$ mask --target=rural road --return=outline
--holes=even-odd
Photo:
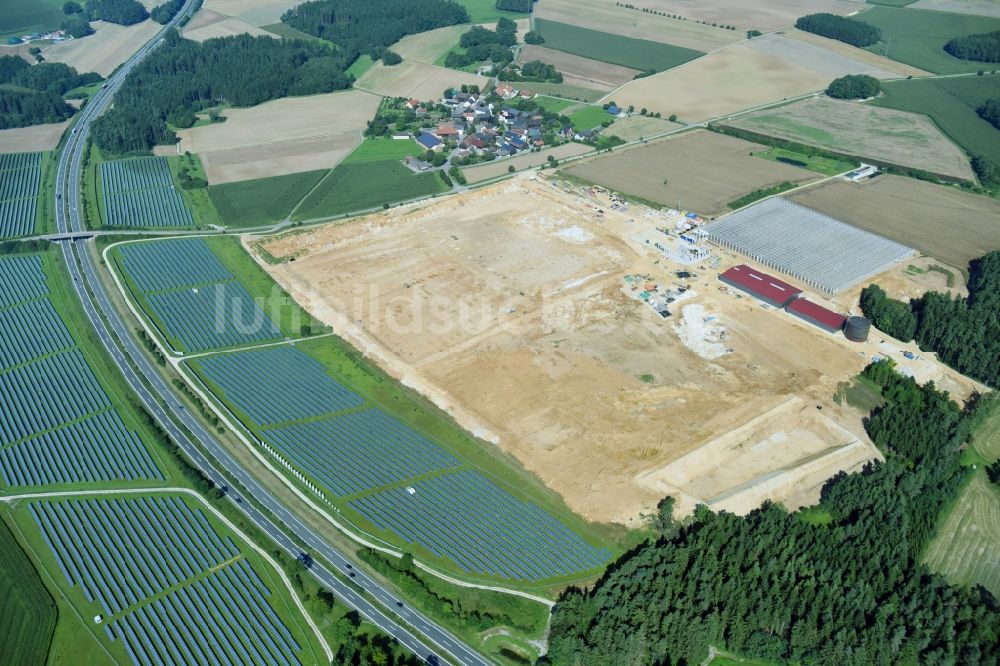
[[[113,96],[131,69],[159,44],[162,32],[157,34],[109,78],[105,89],[100,90],[81,111],[58,161],[55,208],[58,235],[71,235],[59,243],[75,291],[96,334],[129,385],[162,428],[194,464],[217,485],[232,488],[226,495],[227,500],[293,558],[306,551],[314,558],[309,572],[348,606],[430,664],[449,662],[471,666],[485,666],[492,663],[416,610],[412,610],[379,583],[357,568],[338,550],[319,537],[251,476],[181,403],[168,384],[130,336],[128,327],[112,304],[84,239],[72,237],[84,231],[79,211],[82,164],[90,123],[110,105]],[[194,7],[194,0],[189,0],[164,30],[174,27]],[[244,491],[269,513],[270,517],[243,498]],[[340,577],[349,578],[354,585],[345,584]]]

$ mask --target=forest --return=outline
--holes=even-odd
[[[875,97],[881,90],[881,84],[879,80],[869,75],[861,74],[857,75],[847,75],[833,80],[825,91],[828,96],[838,99],[864,99]]]
[[[449,0],[421,0],[419,11],[414,11],[412,0],[314,0],[289,9],[281,18],[282,22],[304,33],[325,39],[336,44],[343,59],[350,65],[361,55],[375,51],[380,57],[381,51],[406,35],[423,32],[436,28],[468,22],[470,18],[463,6]]]
[[[529,13],[532,11],[535,0],[496,0],[496,9],[503,11],[507,11],[521,13]]]
[[[878,42],[882,37],[882,29],[862,21],[843,17],[827,13],[818,13],[800,17],[795,24],[796,28],[822,36],[838,40],[857,47],[864,47]]]
[[[1000,30],[990,33],[976,34],[953,38],[945,44],[944,50],[954,57],[962,59],[990,63],[1000,63]]]
[[[144,6],[136,0],[88,0],[86,4],[87,12],[92,20],[98,19],[126,26],[142,22],[150,16]]]
[[[184,0],[169,0],[157,6],[150,12],[150,16],[154,21],[163,25],[167,24],[180,10],[184,4]]]
[[[496,67],[492,75],[507,82],[540,82],[563,83],[563,75],[553,65],[545,63],[539,60],[533,60],[518,66],[514,65],[504,68]]]
[[[512,21],[505,18],[500,18],[494,31],[480,26],[473,26],[460,37],[459,46],[465,49],[464,53],[451,51],[446,55],[445,66],[451,68],[459,69],[474,63],[488,61],[495,63],[510,63],[513,59],[513,53],[509,48],[517,43],[517,25]]]
[[[977,108],[977,114],[985,120],[989,122],[1000,131],[1000,98],[989,98],[982,105]]]
[[[896,372],[890,359],[869,365],[862,373],[881,390],[885,402],[865,420],[865,428],[887,459],[870,463],[858,474],[841,473],[825,484],[820,503],[806,514],[790,514],[780,505],[768,503],[744,517],[697,508],[693,517],[680,522],[671,517],[669,500],[656,523],[660,538],[640,545],[614,563],[591,590],[568,589],[553,612],[549,653],[543,663],[561,665],[662,664],[667,666],[702,663],[710,645],[746,657],[782,663],[863,664],[884,663],[996,663],[1000,655],[996,602],[986,590],[954,587],[919,563],[920,551],[932,537],[937,518],[968,475],[959,462],[963,442],[997,404],[995,398],[975,396],[962,408],[931,383],[922,386]]]
[[[154,145],[174,143],[177,137],[168,124],[181,128],[191,126],[195,121],[194,112],[222,103],[240,107],[250,106],[281,97],[329,92],[349,88],[354,80],[345,72],[348,63],[330,47],[318,41],[283,40],[245,35],[209,39],[201,43],[182,39],[175,30],[169,30],[164,38],[164,43],[132,71],[116,95],[114,106],[93,123],[92,132],[97,146],[116,155],[146,151]]]
[[[962,373],[995,388],[1000,387],[1000,251],[994,251],[972,261],[969,267],[968,297],[954,296],[937,292],[928,292],[908,304],[888,298],[882,290],[874,284],[862,291],[861,307],[864,314],[882,331],[904,342],[915,340],[922,350],[936,352],[940,360]]]
[[[0,56],[0,129],[14,128],[40,124],[60,122],[72,116],[76,111],[63,100],[63,95],[72,89],[100,81],[101,77],[95,73],[80,74],[73,68],[62,63],[42,63],[31,65],[18,56]]]

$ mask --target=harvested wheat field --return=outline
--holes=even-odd
[[[238,19],[252,26],[257,27],[279,23],[281,15],[289,9],[300,4],[305,0],[206,0],[199,14],[207,10],[230,17]]]
[[[264,36],[278,39],[276,35],[236,18],[224,18],[223,20],[213,22],[198,28],[184,30],[184,37],[196,41],[200,42],[213,38],[226,37],[244,34],[252,36]]]
[[[248,108],[224,110],[227,121],[179,131],[180,152],[189,151],[200,155],[211,185],[336,166],[361,140],[361,132],[377,110],[380,98],[365,92],[352,90],[311,96],[279,99]]]
[[[665,289],[680,283],[673,272],[682,268],[654,250],[649,238],[667,239],[655,228],[666,223],[657,213],[640,211],[594,213],[609,202],[538,179],[519,178],[472,192],[263,241],[267,251],[278,257],[295,256],[295,262],[264,266],[297,300],[391,374],[431,399],[471,432],[515,456],[587,519],[634,524],[668,492],[685,513],[701,500],[743,513],[767,497],[784,499],[792,506],[817,500],[821,481],[842,469],[852,469],[878,454],[865,439],[858,413],[841,410],[831,401],[837,382],[848,379],[865,365],[854,346],[789,316],[720,290],[714,268],[690,266],[699,273],[665,319],[641,302],[623,279],[630,274],[648,275]],[[739,427],[747,436],[724,436]]]
[[[943,134],[931,120],[923,115],[822,97],[805,99],[786,106],[759,111],[738,117],[726,124],[758,133],[854,155],[906,166],[967,180],[973,180],[974,176],[965,153]]]
[[[524,45],[521,49],[518,59],[521,63],[539,60],[554,66],[564,75],[564,83],[589,87],[601,87],[610,90],[634,79],[639,71],[625,67],[602,62],[535,45]]]
[[[67,120],[61,123],[46,124],[20,128],[0,130],[0,153],[25,152],[45,151],[55,149],[63,133],[71,121]]]
[[[614,190],[666,205],[679,207],[712,217],[728,210],[727,204],[750,192],[786,181],[800,183],[818,179],[817,174],[793,166],[749,156],[752,151],[767,150],[765,146],[706,131],[699,130],[575,163],[564,170],[567,174]]]
[[[422,100],[438,99],[446,88],[459,86],[465,84],[474,84],[484,89],[489,79],[483,76],[412,61],[405,61],[400,64],[388,67],[378,62],[368,69],[355,83],[356,88],[389,97],[411,97]]]
[[[841,15],[853,14],[863,8],[863,4],[848,0],[767,0],[767,2],[748,2],[744,0],[712,0],[708,2],[692,2],[692,0],[638,0],[635,5],[640,8],[647,8],[682,16],[690,20],[736,26],[740,32],[755,28],[765,32],[792,26],[800,16],[815,13],[829,13]]]
[[[922,9],[990,16],[1000,18],[1000,4],[993,0],[918,0],[909,7],[917,9]]]
[[[856,59],[847,54],[825,48],[821,45],[806,40],[794,39],[782,34],[769,34],[748,41],[746,45],[753,50],[767,54],[821,74],[831,79],[850,74],[864,74],[881,79],[898,78],[898,73],[871,63],[872,58]],[[860,49],[856,49],[862,53],[868,53]]]
[[[845,57],[853,61],[864,64],[876,69],[887,71],[898,77],[929,75],[926,71],[847,44],[843,42],[796,29],[790,29],[782,32],[786,38],[810,44],[821,48],[825,51]]]
[[[623,106],[633,105],[636,109],[644,107],[665,116],[675,114],[684,121],[695,122],[727,115],[750,108],[825,89],[831,78],[821,73],[801,67],[771,55],[757,51],[744,44],[697,59],[667,71],[633,81],[605,97],[604,101],[613,100]]]
[[[681,124],[671,122],[665,119],[635,114],[628,117],[615,120],[612,127],[606,132],[610,135],[615,135],[627,141],[638,140],[642,138],[648,138],[662,133],[681,128]]]
[[[855,184],[837,180],[806,189],[789,197],[796,202],[856,226],[908,245],[949,265],[965,269],[969,261],[990,251],[1000,249],[1000,202],[994,199],[964,192],[958,189],[894,175],[881,175],[874,179]]]
[[[545,0],[536,5],[534,13],[536,17],[629,37],[665,43],[706,52],[713,51],[735,43],[744,38],[742,33],[705,25],[692,21],[675,20],[618,6],[614,0]]]
[[[413,61],[428,64],[433,64],[459,43],[460,36],[469,30],[469,25],[455,25],[435,29],[404,37],[390,47],[406,61]]]
[[[148,20],[128,27],[102,21],[93,22],[95,33],[87,37],[67,40],[53,45],[44,49],[45,61],[66,63],[82,73],[92,71],[106,77],[133,54],[162,27],[152,20]]]
[[[594,151],[593,147],[578,143],[567,143],[562,145],[532,153],[528,152],[510,158],[502,159],[463,169],[464,174],[470,183],[475,183],[502,175],[507,174],[510,166],[514,166],[515,170],[519,170],[546,165],[550,156],[557,160],[580,155]]]

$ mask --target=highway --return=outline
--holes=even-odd
[[[451,663],[470,666],[488,666],[491,662],[416,610],[410,608],[364,572],[353,566],[341,552],[319,537],[251,476],[182,404],[165,379],[130,336],[127,324],[112,304],[86,244],[89,240],[74,235],[84,231],[79,211],[82,165],[90,123],[109,106],[113,96],[133,67],[160,44],[162,31],[125,62],[79,113],[74,128],[60,156],[57,173],[55,209],[58,235],[67,239],[58,241],[75,291],[93,328],[113,361],[153,417],[190,460],[220,487],[228,486],[227,500],[293,558],[307,552],[314,559],[308,571],[342,602],[429,663]],[[189,0],[164,30],[174,26],[194,7],[194,0]],[[272,516],[266,515],[242,497],[245,491]],[[369,596],[363,596],[334,573],[350,579]],[[295,539],[274,523],[275,518]],[[333,566],[330,570],[317,557]]]

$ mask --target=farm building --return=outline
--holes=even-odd
[[[729,285],[748,293],[756,298],[780,309],[800,294],[801,290],[788,283],[756,270],[742,263],[721,273],[719,279]]]
[[[786,310],[793,315],[830,333],[836,333],[843,329],[846,320],[845,316],[815,303],[805,298],[796,298],[786,305]]]
[[[439,150],[443,148],[443,143],[435,136],[427,132],[423,132],[416,140],[422,147],[432,150]]]
[[[743,209],[703,227],[713,242],[741,253],[760,263],[793,276],[826,293],[837,293],[884,270],[914,253],[911,248],[855,227],[780,197],[773,197]]]

